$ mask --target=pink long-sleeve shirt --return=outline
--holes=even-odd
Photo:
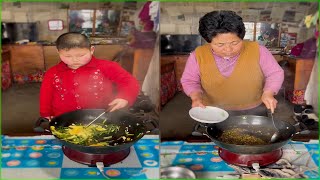
[[[265,82],[264,86],[263,91],[271,91],[277,94],[280,89],[284,79],[284,72],[267,48],[263,46],[259,45],[260,59],[260,66],[262,71],[265,78]],[[187,61],[181,80],[184,92],[189,96],[193,92],[203,92],[201,86],[200,73],[199,66],[196,58],[194,50],[190,55]],[[214,58],[218,68],[221,74],[226,77],[230,76],[235,66],[240,54],[229,59],[225,59],[213,53]]]

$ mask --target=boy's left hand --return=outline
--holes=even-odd
[[[119,109],[126,107],[128,105],[128,101],[124,99],[118,98],[116,99],[115,99],[110,103],[108,104],[109,106],[108,110],[109,109],[110,109],[109,112],[112,112]]]

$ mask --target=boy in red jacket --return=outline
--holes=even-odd
[[[106,109],[110,106],[112,111],[132,105],[139,93],[139,84],[135,78],[116,63],[111,61],[98,59],[93,56],[94,48],[90,43],[89,39],[85,35],[77,33],[65,33],[57,38],[56,45],[61,61],[61,62],[48,70],[45,74],[40,91],[40,116],[45,117],[50,119],[55,116],[71,111],[79,109]]]

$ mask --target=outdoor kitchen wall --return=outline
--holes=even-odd
[[[63,33],[68,32],[68,9],[113,9],[117,10],[130,11],[123,9],[123,2],[107,2],[103,3],[93,2],[47,2],[6,2],[2,4],[2,22],[39,22],[39,40],[55,41],[58,36]],[[48,21],[53,19],[59,19],[63,20],[64,29],[60,31],[50,31],[48,28]],[[137,2],[136,9],[137,12],[144,2]],[[132,15],[129,20],[136,21]],[[121,14],[125,14],[124,12]]]
[[[59,58],[56,52],[54,42],[58,36],[69,31],[68,15],[69,10],[101,10],[108,9],[121,11],[120,21],[134,21],[136,28],[138,25],[138,14],[145,3],[146,2],[131,2],[6,2],[2,3],[1,22],[20,23],[38,23],[38,38],[39,42],[27,44],[2,44],[2,49],[11,50],[11,78],[13,83],[41,82],[42,78],[29,78],[36,76],[42,77],[45,71],[59,62]],[[134,48],[125,49],[128,40],[128,36],[104,36],[100,35],[99,37],[90,36],[92,42],[95,46],[95,56],[98,58],[111,60],[117,58],[122,67],[132,74],[134,56]],[[148,90],[149,85],[159,89],[159,84],[155,87],[153,82],[149,81],[149,83],[144,85],[144,92],[152,99],[154,104],[159,104],[159,91],[156,92]],[[48,20],[63,20],[63,30],[50,31],[48,27]],[[20,49],[26,49],[37,48],[37,51],[24,50],[22,55]],[[23,66],[26,62],[30,64],[30,67]],[[149,74],[159,73],[158,71],[156,72],[149,72]],[[38,66],[34,66],[34,64],[39,64]],[[37,58],[33,58],[35,55]]]
[[[198,34],[198,24],[199,18],[208,12],[215,10],[232,10],[238,13],[243,18],[244,22],[258,22],[281,23],[282,27],[287,27],[289,33],[298,33],[297,42],[301,42],[313,36],[313,29],[307,29],[303,24],[304,17],[310,14],[314,14],[318,9],[318,4],[315,2],[312,3],[308,2],[300,3],[302,2],[204,2],[167,2],[161,4],[161,23],[160,30],[161,34]],[[290,14],[290,19],[286,17]],[[267,17],[268,21],[264,21]],[[293,18],[291,18],[292,14],[293,12]]]

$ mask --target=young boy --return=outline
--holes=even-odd
[[[55,116],[71,111],[79,109],[106,109],[110,108],[113,111],[132,105],[139,93],[139,85],[137,80],[130,74],[122,68],[115,62],[97,59],[93,56],[94,48],[90,43],[89,39],[85,35],[77,33],[65,33],[57,38],[56,45],[61,62],[48,70],[45,74],[40,91],[40,116],[50,119]],[[113,88],[115,84],[116,90]]]

